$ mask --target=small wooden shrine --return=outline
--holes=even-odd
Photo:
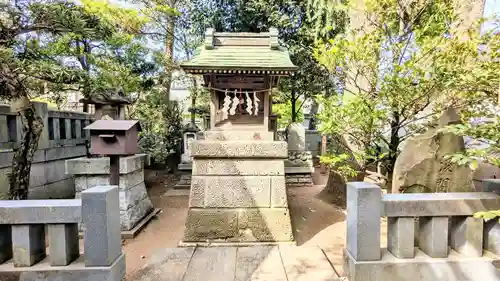
[[[204,83],[211,93],[210,115],[211,117],[210,126],[212,130],[239,129],[243,127],[247,129],[252,128],[257,130],[269,128],[269,118],[271,111],[270,93],[272,88],[277,86],[281,76],[293,76],[297,68],[291,61],[288,52],[278,44],[278,29],[271,28],[269,32],[261,33],[222,33],[216,32],[212,29],[207,29],[204,44],[193,59],[180,65],[186,73],[203,75]]]

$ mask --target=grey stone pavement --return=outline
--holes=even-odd
[[[346,279],[339,276],[323,251],[318,247],[299,247],[287,244],[276,246],[220,247],[192,247],[159,249],[152,255],[144,267],[126,280],[143,281],[341,281]]]

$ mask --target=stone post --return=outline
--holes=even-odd
[[[85,263],[86,267],[99,266],[109,266],[122,254],[121,247],[120,224],[119,191],[118,186],[99,186],[82,192],[82,218],[85,225],[84,243]]]
[[[356,261],[367,261],[380,260],[381,256],[380,241],[380,216],[382,208],[381,193],[380,187],[374,184],[361,182],[350,182],[347,186],[347,241],[346,246],[347,250]]]

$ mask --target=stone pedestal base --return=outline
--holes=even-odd
[[[238,134],[234,131],[223,131],[216,134],[209,133],[205,135],[205,140],[193,141],[191,145],[191,154],[193,158],[193,168],[188,215],[185,224],[186,228],[182,243],[210,242],[223,243],[273,242],[294,241],[291,225],[286,192],[283,160],[287,157],[287,143],[268,140],[256,140],[255,134]],[[237,141],[225,140],[234,135],[239,136]],[[249,136],[248,140],[241,140],[242,136]]]
[[[285,161],[286,186],[291,187],[313,186],[312,174],[314,171],[314,169],[311,151],[288,151],[288,157]]]
[[[311,174],[287,174],[286,177],[286,186],[289,187],[299,187],[310,186],[314,185],[313,179]]]
[[[144,168],[143,155],[134,155],[120,158],[120,180],[119,187],[120,205],[121,231],[129,231],[153,210],[153,206],[147,192],[144,181]],[[81,158],[71,159],[66,161],[66,173],[75,175],[75,186],[76,198],[79,198],[81,192],[92,187],[104,185],[109,185],[109,157],[91,158]],[[78,227],[82,230],[82,224]]]

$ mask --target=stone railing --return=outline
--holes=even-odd
[[[64,171],[65,160],[73,158],[85,156],[87,152],[86,142],[89,138],[83,128],[92,122],[91,115],[81,112],[59,111],[48,110],[46,103],[33,102],[36,112],[43,119],[44,127],[39,142],[38,149],[34,156],[31,169],[29,199],[74,198],[73,180],[71,175],[66,175]],[[19,147],[19,142],[22,138],[22,121],[16,112],[12,112],[9,105],[0,105],[0,199],[5,198],[9,187],[8,178],[11,168],[14,151]]]
[[[82,192],[81,199],[59,200],[5,200],[0,202],[0,277],[9,274],[20,274],[20,280],[101,280],[120,281],[125,275],[125,257],[121,249],[119,201],[118,187],[114,186],[98,186]],[[78,232],[78,224],[81,220],[85,226],[82,257],[80,254]],[[47,251],[46,240],[49,246]]]
[[[421,194],[382,194],[380,187],[370,183],[354,182],[347,185],[347,241],[344,253],[345,272],[350,281],[381,280],[408,281],[412,280],[427,281],[456,281],[491,281],[500,280],[500,226],[497,220],[484,223],[482,219],[477,219],[472,216],[475,212],[500,209],[500,196],[492,193],[443,193]],[[381,249],[381,217],[387,217],[387,249]]]

